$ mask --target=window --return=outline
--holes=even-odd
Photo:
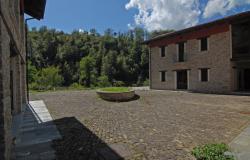
[[[208,82],[209,80],[209,69],[200,69],[200,73],[199,77],[201,78],[199,78],[201,82]]]
[[[160,71],[160,74],[161,82],[166,82],[166,71]]]
[[[182,42],[178,44],[178,62],[184,62],[185,46],[185,44],[186,43]]]
[[[207,51],[208,49],[208,38],[206,37],[202,38],[200,40],[200,51]]]
[[[161,57],[165,57],[165,46],[161,46],[163,47],[160,47],[160,51]]]

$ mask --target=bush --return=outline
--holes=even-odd
[[[229,150],[228,146],[225,144],[208,144],[206,145],[194,148],[192,152],[192,156],[193,154],[197,160],[234,160],[234,158],[233,157],[225,156],[224,153]]]
[[[74,84],[71,84],[69,88],[72,89],[84,89],[84,88],[81,84],[77,83],[72,83]]]
[[[113,84],[114,87],[124,87],[125,85],[125,83],[121,81],[115,81]]]
[[[56,67],[47,67],[49,68],[45,68],[38,72],[35,79],[35,83],[34,83],[30,86],[37,89],[35,90],[50,90],[54,88],[59,87],[63,82],[63,77],[59,74],[60,70]]]
[[[150,82],[148,78],[147,80],[146,80],[143,82],[143,86],[149,86],[150,84]]]
[[[110,84],[109,80],[107,76],[102,76],[98,78],[98,85],[97,83],[98,87],[110,87],[111,86],[111,82]]]
[[[28,76],[28,83],[32,83],[35,82],[35,78],[37,73],[37,71],[36,67],[32,65],[30,61],[28,61],[28,74],[27,72]]]
[[[32,90],[43,90],[41,89],[40,89],[39,85],[37,83],[33,82],[34,83],[29,84],[29,88]]]

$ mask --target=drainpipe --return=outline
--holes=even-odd
[[[36,19],[34,18],[29,18],[25,19],[25,45],[26,57],[25,55],[26,61],[26,82],[27,98],[27,103],[29,104],[30,97],[29,96],[29,84],[28,69],[28,21],[31,20]]]

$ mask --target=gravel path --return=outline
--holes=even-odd
[[[165,159],[184,160],[190,160],[194,159],[190,153],[193,147],[207,143],[228,143],[242,131],[247,126],[250,121],[250,98],[246,96],[216,95],[166,91],[136,91],[140,98],[134,101],[121,103],[107,102],[97,97],[94,91],[63,91],[57,92],[35,94],[31,95],[32,100],[44,100],[63,138],[54,142],[54,146],[57,151],[58,159],[75,159],[106,159],[112,157],[128,159],[136,159],[140,160],[144,159],[153,160]]]

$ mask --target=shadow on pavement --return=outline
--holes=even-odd
[[[132,99],[126,100],[118,100],[120,101],[112,100],[104,100],[110,102],[115,102],[119,103],[128,102],[135,101],[140,99],[140,96],[136,94],[135,95]]]
[[[55,120],[54,119],[54,124],[55,124],[62,137],[62,139],[56,140],[53,141],[53,148],[56,152],[56,156],[58,160],[122,160],[124,159],[96,135],[92,132],[74,117],[68,117],[70,118],[66,118]]]

